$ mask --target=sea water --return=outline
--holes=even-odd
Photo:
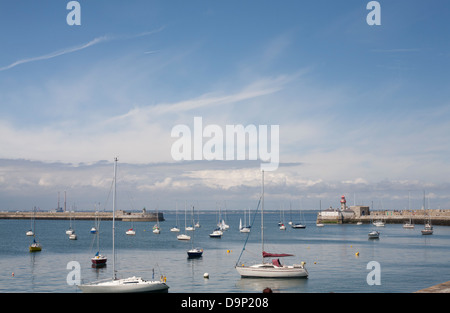
[[[301,222],[300,217],[304,217],[305,229],[293,229],[284,221],[287,227],[284,231],[278,228],[280,213],[265,213],[264,218],[264,250],[268,252],[291,253],[295,256],[280,259],[283,264],[305,263],[310,276],[306,279],[263,279],[241,278],[233,267],[238,263],[248,265],[261,262],[261,230],[259,217],[257,217],[247,240],[248,234],[239,232],[239,219],[243,218],[243,213],[227,212],[226,223],[231,226],[220,239],[208,237],[217,224],[217,214],[211,211],[198,214],[201,227],[192,232],[184,232],[184,216],[178,215],[178,226],[183,230],[179,233],[169,232],[176,223],[175,212],[164,212],[165,221],[160,223],[161,234],[152,233],[153,222],[116,222],[116,269],[119,277],[140,276],[145,279],[159,279],[164,275],[172,293],[259,293],[268,286],[275,292],[291,293],[366,292],[412,292],[450,280],[450,227],[435,226],[433,236],[423,236],[420,232],[424,225],[416,225],[415,229],[403,229],[401,224],[387,224],[384,228],[371,225],[326,225],[320,228],[315,225],[317,212],[307,212],[294,218],[293,222]],[[89,232],[95,221],[71,221],[79,240],[69,240],[64,231],[69,228],[69,221],[36,220],[36,235],[43,248],[41,252],[29,253],[28,248],[33,238],[24,235],[30,228],[30,220],[0,220],[0,292],[59,292],[70,293],[81,292],[76,286],[68,284],[73,268],[67,266],[73,261],[80,263],[80,278],[83,283],[112,277],[112,221],[100,221],[99,242],[100,252],[108,257],[107,267],[98,269],[92,268],[90,258],[97,252],[97,237]],[[204,248],[203,258],[188,260],[186,251],[193,246]],[[374,277],[373,269],[367,265],[373,260],[379,264],[377,275],[378,284],[368,284],[368,277]],[[380,230],[380,239],[368,239],[368,233],[374,229]],[[180,241],[175,238],[180,233],[188,233],[192,241]],[[124,233],[133,226],[136,236],[129,236]],[[203,277],[204,273],[210,274],[208,279]],[[241,253],[247,239],[246,249]]]

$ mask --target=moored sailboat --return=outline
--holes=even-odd
[[[179,234],[178,236],[177,234],[177,239],[180,240],[189,240],[192,238],[189,235],[185,234]],[[185,204],[185,231],[186,229],[186,213],[187,215],[186,208],[186,201]]]
[[[31,230],[33,233],[33,241],[29,247],[29,251],[32,252],[38,252],[42,250],[42,248],[41,244],[37,241],[36,240],[36,233],[35,218],[33,218],[33,230]],[[34,208],[33,215],[35,214],[36,208],[35,206]]]
[[[291,254],[279,253],[269,253],[264,250],[264,171],[262,171],[262,193],[260,201],[261,203],[261,239],[262,263],[249,266],[239,265],[240,256],[236,263],[235,268],[239,274],[243,277],[273,278],[304,278],[308,277],[308,272],[305,267],[305,263],[289,265],[281,265],[279,258],[281,257],[294,256]],[[269,262],[265,262],[265,258],[276,258]],[[245,243],[243,249],[245,249]]]
[[[115,158],[114,167],[114,179],[113,202],[112,240],[113,254],[113,275],[112,279],[77,285],[83,292],[90,293],[125,293],[148,292],[167,292],[168,287],[165,282],[161,281],[145,280],[140,277],[133,276],[128,278],[118,279],[116,275],[115,264],[115,215],[116,193],[116,171],[118,158]]]
[[[188,257],[189,258],[198,258],[202,257],[203,253],[203,249],[198,247],[194,247],[194,245],[195,231],[192,236],[192,248],[187,251]],[[194,205],[192,208],[192,220],[194,223]]]

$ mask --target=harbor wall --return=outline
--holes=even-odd
[[[413,224],[425,224],[429,219],[432,225],[450,226],[450,210],[434,209],[430,209],[428,210],[413,210],[415,211],[403,210],[398,211],[396,210],[372,211],[371,210],[369,215],[362,216],[337,214],[336,216],[321,216],[318,213],[317,219],[317,223],[349,224],[361,222],[364,223],[371,223],[375,221],[380,220],[387,224],[402,224],[411,220]]]
[[[34,216],[36,220],[67,220],[71,219],[80,220],[94,220],[98,218],[102,220],[112,220],[113,216],[112,212],[34,212],[23,212],[19,211],[17,212],[0,212],[0,219],[30,219]],[[116,212],[115,219],[119,221],[131,221],[142,222],[149,221],[153,222],[158,220],[160,221],[164,221],[164,216],[162,212],[154,213],[137,213],[121,211]]]

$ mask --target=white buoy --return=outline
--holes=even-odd
[[[209,273],[204,273],[203,277],[207,279],[209,278]]]

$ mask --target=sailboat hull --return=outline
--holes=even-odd
[[[82,290],[82,292],[87,293],[138,293],[161,292],[167,292],[169,288],[165,283],[158,281],[146,281],[139,278],[133,277],[124,279],[110,280],[102,282],[90,283],[88,284],[78,285],[78,288]]]
[[[102,256],[101,257],[97,257],[91,258],[92,266],[93,267],[101,267],[106,266],[107,260],[107,258]]]
[[[33,246],[33,245],[29,247],[29,251],[32,252],[38,252],[42,250],[42,249],[40,245],[38,246]]]
[[[308,274],[307,270],[301,265],[285,266],[280,267],[276,267],[268,263],[264,263],[246,267],[247,266],[237,266],[235,267],[237,271],[242,277],[265,278],[307,278]]]

